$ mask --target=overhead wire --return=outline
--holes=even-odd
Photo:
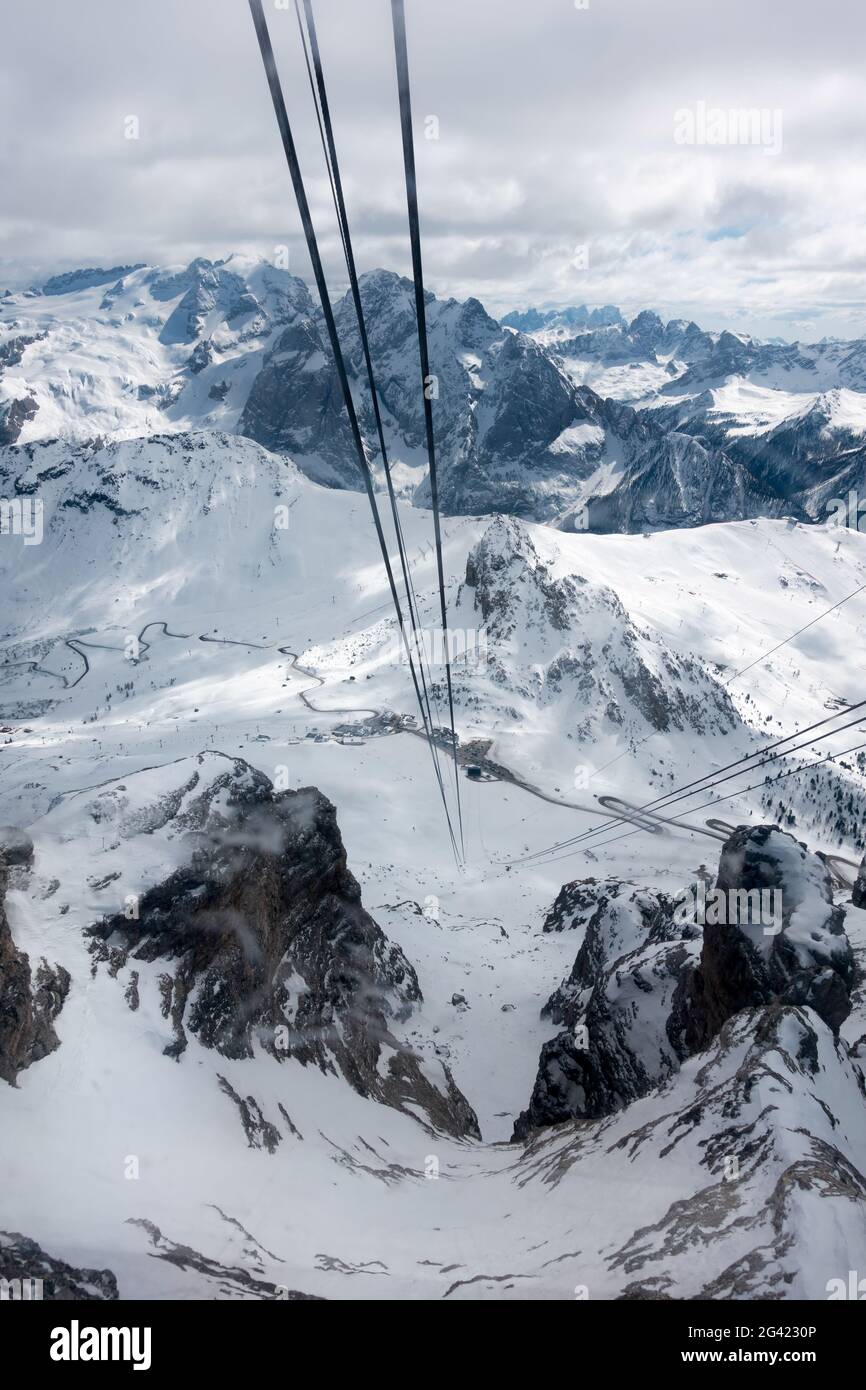
[[[304,0],[305,30],[298,1],[294,2],[303,53],[337,220],[358,327],[370,395],[404,584],[412,634],[412,654],[417,659],[424,705],[422,716],[425,722],[438,781],[445,797],[437,746],[433,733],[433,717],[425,667],[425,652],[417,602],[393,482],[370,346],[357,272],[320,50],[312,0]]]
[[[403,613],[379,513],[371,474],[352,396],[308,200],[261,0],[248,0],[281,139],[296,199],[328,337],[364,484],[367,494],[401,634],[405,637]],[[453,851],[459,865],[460,858],[447,801],[443,794],[443,804]],[[413,659],[409,652],[410,669],[422,716],[424,707]],[[433,754],[433,741],[430,737],[429,742]]]
[[[407,41],[403,0],[392,0],[392,16],[405,179],[420,363],[425,433],[433,517],[442,628],[460,838],[463,846],[463,826],[458,772],[459,768],[443,562],[438,481],[431,394],[431,377],[429,360],[416,176]]]

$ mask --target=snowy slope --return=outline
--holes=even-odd
[[[315,485],[287,458],[219,430],[95,444],[33,443],[3,451],[0,494],[43,501],[43,544],[4,535],[0,547],[4,607],[0,668],[0,822],[22,827],[34,840],[34,862],[11,873],[5,907],[14,947],[69,972],[70,992],[52,1023],[60,1045],[0,1086],[0,1130],[16,1137],[0,1199],[0,1229],[19,1230],[76,1267],[113,1269],[124,1297],[271,1296],[281,1288],[330,1297],[569,1298],[584,1285],[593,1299],[649,1289],[679,1297],[822,1296],[827,1280],[855,1267],[864,1236],[860,1188],[866,1119],[855,1062],[810,1009],[742,1015],[663,1085],[614,1115],[507,1143],[532,1093],[540,1050],[558,1029],[540,1010],[572,967],[581,931],[541,931],[563,882],[592,875],[673,896],[718,856],[702,794],[685,800],[663,838],[628,832],[526,858],[606,820],[599,794],[641,802],[864,697],[850,653],[863,645],[864,607],[855,599],[741,676],[737,673],[866,581],[866,540],[857,533],[764,520],[632,536],[579,534],[487,515],[445,520],[445,571],[452,627],[484,638],[483,659],[454,666],[462,761],[481,764],[481,781],[460,775],[466,867],[455,866],[394,625],[364,496]],[[257,1043],[251,1057],[228,1057],[191,1034],[181,1058],[171,1059],[157,961],[94,961],[84,930],[185,865],[184,788],[201,754],[209,766],[240,758],[283,789],[317,787],[332,803],[365,909],[415,970],[422,997],[389,1027],[432,1080],[447,1067],[480,1122],[480,1142],[353,1088],[344,1074],[276,1057]],[[744,775],[723,788],[717,815],[733,824],[774,818],[781,797],[810,849],[861,858],[864,774],[855,757],[769,788]],[[435,626],[435,561],[430,513],[401,504],[415,586],[428,627]],[[761,1139],[735,1186],[724,1176],[731,1113]],[[863,952],[863,912],[849,911],[854,952]],[[857,743],[857,728],[826,742],[826,751]],[[56,1153],[64,1152],[64,1196],[58,1197]],[[179,1266],[171,1242],[200,1253]]]

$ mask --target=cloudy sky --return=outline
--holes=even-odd
[[[738,327],[764,336],[866,335],[866,15],[849,0],[591,0],[585,9],[570,0],[406,0],[426,276],[430,288],[461,297],[475,293],[493,313],[531,304],[614,303],[629,311],[652,306],[666,316],[690,315],[709,328]],[[246,0],[41,0],[4,9],[0,58],[0,286],[39,282],[46,274],[84,264],[173,263],[249,249],[273,259],[275,246],[289,245],[292,269],[307,277],[307,263]],[[408,270],[408,253],[389,0],[314,0],[358,262]],[[338,243],[292,8],[283,0],[264,1],[334,293],[343,288]],[[764,136],[745,144],[726,114],[743,110],[764,112]],[[719,116],[726,117],[714,144],[699,142]]]

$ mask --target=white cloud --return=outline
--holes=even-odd
[[[805,318],[823,332],[864,333],[866,266],[861,249],[866,197],[859,12],[846,0],[791,0],[782,8],[738,0],[710,8],[685,0],[596,0],[583,12],[565,0],[407,0],[426,276],[433,289],[479,296],[493,312],[532,302],[610,302],[770,333],[799,332]],[[139,260],[167,262],[289,243],[299,274],[308,268],[247,8],[236,0],[76,0],[44,0],[6,14],[0,65],[0,176],[4,192],[0,234],[0,283],[16,283],[75,264]],[[316,9],[359,263],[409,269],[390,20],[387,0],[317,0]],[[340,255],[292,10],[266,8],[334,290],[343,288]],[[779,108],[785,125],[782,152],[768,159],[759,148],[678,146],[673,142],[674,112],[701,101],[720,108]],[[140,140],[123,139],[123,120],[132,113],[140,120]],[[424,118],[437,116],[439,140],[424,139]],[[590,248],[587,268],[574,251],[584,243]]]

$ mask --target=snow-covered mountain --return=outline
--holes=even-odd
[[[0,1144],[0,1278],[39,1275],[55,1296],[191,1298],[826,1298],[829,1282],[856,1270],[865,1235],[866,759],[859,713],[863,604],[839,601],[866,583],[866,541],[856,528],[806,524],[845,465],[857,484],[857,387],[804,392],[799,425],[774,419],[775,464],[740,452],[739,415],[705,404],[718,436],[666,390],[640,409],[578,382],[559,351],[580,323],[542,325],[537,338],[495,322],[477,301],[429,300],[443,492],[443,560],[450,629],[460,640],[453,678],[458,755],[450,757],[442,657],[428,649],[440,768],[463,855],[456,865],[365,498],[358,489],[317,312],[303,282],[264,264],[231,260],[165,271],[136,266],[84,272],[3,300],[2,389],[14,415],[0,454],[0,594]],[[376,271],[363,280],[413,582],[425,633],[436,636],[438,599],[407,281]],[[732,900],[765,888],[781,896],[772,922],[684,917],[700,886]],[[615,334],[635,352],[677,352],[695,332],[587,321],[588,336]],[[758,766],[758,753],[833,714],[851,728]],[[666,825],[613,817],[690,784]],[[337,307],[355,387],[362,364],[349,304]],[[823,470],[822,430],[845,442]]]
[[[813,497],[814,478],[804,486],[801,464],[817,465],[829,498],[862,478],[851,451],[860,444],[866,411],[866,350],[862,344],[768,345],[732,333],[710,334],[682,319],[668,322],[645,310],[628,323],[613,309],[527,312],[496,323],[477,300],[439,300],[428,293],[428,319],[442,506],[453,515],[495,511],[597,531],[637,531],[763,516],[823,517],[824,491]],[[53,439],[125,439],[157,433],[218,429],[245,436],[294,460],[308,476],[332,486],[357,490],[362,484],[320,312],[303,281],[262,261],[232,255],[223,262],[194,261],[185,267],[122,266],[63,274],[34,290],[0,298],[0,444]],[[362,276],[361,286],[395,479],[400,492],[423,507],[430,504],[414,308],[410,282],[382,269]],[[348,294],[335,306],[371,463],[382,479],[354,309]]]
[[[551,335],[566,335],[575,330],[624,324],[619,308],[609,305],[593,308],[582,305],[558,309],[540,310],[534,307],[523,311],[515,310],[502,317],[501,323],[534,336]]]

